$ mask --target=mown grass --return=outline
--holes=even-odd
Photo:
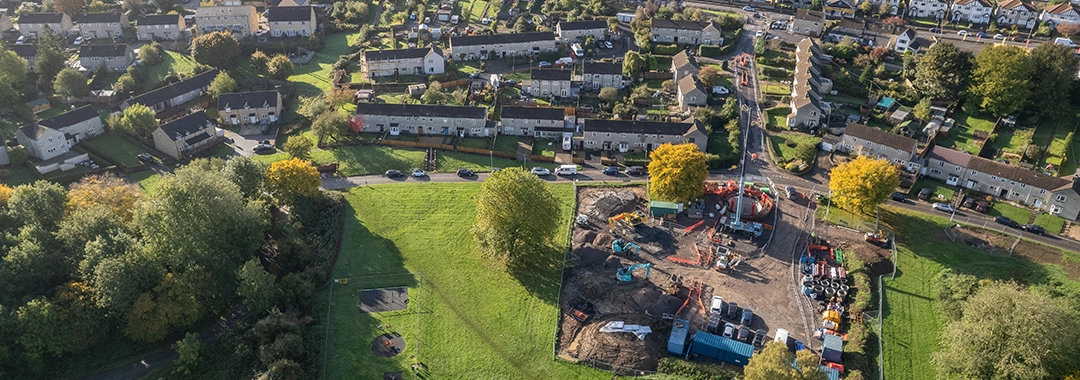
[[[146,170],[128,174],[128,178],[141,189],[148,194],[153,194],[160,185],[163,178],[160,174],[152,170]]]
[[[995,216],[1005,216],[1021,224],[1027,224],[1031,217],[1032,213],[1030,210],[1025,209],[1002,202],[995,202],[991,207],[988,215]]]
[[[807,134],[792,132],[783,132],[785,133],[769,134],[769,140],[773,148],[773,152],[780,157],[774,157],[774,161],[779,162],[789,162],[795,159],[800,159],[809,164],[813,157],[797,157],[796,152],[796,147],[800,144],[810,144],[815,146],[820,142],[820,138]],[[794,143],[795,146],[789,146],[789,143]]]
[[[143,83],[138,84],[145,90],[149,90],[157,88],[168,75],[172,73],[174,74],[191,73],[194,67],[195,63],[194,59],[189,55],[167,50],[162,62],[147,69],[147,80]]]
[[[933,202],[949,202],[955,193],[955,188],[949,186],[944,183],[928,178],[921,178],[912,187],[909,192],[909,197],[917,199],[919,192],[924,188],[931,188],[931,193],[928,201]]]
[[[469,231],[475,214],[473,199],[480,188],[478,184],[429,183],[410,185],[380,185],[354,188],[345,195],[351,210],[347,214],[341,252],[332,278],[351,278],[347,285],[334,284],[328,335],[327,363],[324,374],[327,379],[381,378],[384,372],[401,371],[409,378],[417,378],[408,367],[415,362],[424,363],[423,378],[453,378],[516,379],[520,378],[607,379],[611,373],[552,359],[552,348],[558,313],[556,303],[562,254],[560,249],[549,250],[520,271],[504,271],[499,264],[483,259],[475,250]],[[357,289],[396,285],[410,286],[410,302],[408,311],[367,314],[357,313]],[[407,341],[404,354],[389,359],[375,358],[369,347],[372,340],[386,331],[378,328],[388,324]],[[573,187],[564,185],[549,185],[561,204],[560,231],[566,226],[572,213]],[[380,281],[361,276],[413,273],[423,276],[384,277]],[[564,232],[556,238],[561,245],[566,244]]]
[[[5,168],[0,168],[0,183],[12,187],[33,182],[40,178],[37,172],[33,169],[23,165],[19,166],[9,166]]]
[[[1060,234],[1065,226],[1065,219],[1058,216],[1044,213],[1036,215],[1033,225],[1034,224],[1041,226],[1049,233]]]
[[[359,32],[354,33],[339,33],[327,35],[324,40],[325,44],[323,49],[317,53],[307,64],[297,65],[293,75],[287,79],[292,82],[298,82],[297,91],[306,95],[318,94],[331,89],[332,73],[332,66],[339,58],[339,56],[349,53],[349,47],[359,36]]]
[[[787,128],[787,117],[791,112],[790,107],[777,106],[766,110],[768,127],[777,128]]]
[[[950,131],[948,139],[940,140],[939,144],[948,147],[953,147],[954,149],[966,151],[972,154],[978,154],[980,147],[974,143],[974,133],[977,131],[983,131],[989,133],[993,130],[995,122],[987,116],[969,115],[963,112],[958,112],[953,116],[956,122],[954,126]]]
[[[81,143],[88,146],[96,152],[100,153],[106,159],[120,166],[131,167],[140,165],[137,155],[146,151],[139,146],[129,141],[119,134],[122,132],[110,132],[82,141]]]
[[[406,171],[416,168],[424,168],[425,150],[398,148],[384,146],[352,146],[325,150],[315,150],[310,153],[313,163],[320,165],[335,162],[339,163],[338,175],[349,176],[381,174],[390,169]],[[461,168],[469,169],[476,172],[489,172],[492,166],[502,168],[526,165],[523,161],[458,152],[440,151],[437,169],[432,172],[453,172]],[[252,155],[253,160],[268,163],[289,159],[285,152],[268,155]],[[554,164],[539,164],[529,161],[529,167],[536,166],[555,168]]]
[[[545,138],[536,138],[534,141],[532,154],[537,156],[554,157],[556,156],[556,146],[561,143],[555,139]]]

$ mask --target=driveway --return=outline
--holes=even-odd
[[[260,125],[242,126],[238,134],[229,130],[225,130],[225,136],[227,140],[233,147],[237,154],[245,156],[252,156],[254,153],[253,148],[262,141],[269,140],[271,145],[275,145],[276,130],[277,126],[271,126],[266,134],[262,133]]]

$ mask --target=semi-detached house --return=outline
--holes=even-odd
[[[1007,0],[998,3],[996,14],[997,26],[1015,25],[1022,28],[1029,29],[1034,28],[1039,16],[1039,10],[1032,4],[1024,0]]]
[[[231,125],[252,124],[267,124],[276,122],[281,115],[282,107],[282,99],[280,93],[275,90],[229,93],[219,95],[217,108],[220,120]]]
[[[609,120],[589,119],[585,120],[582,130],[585,149],[624,152],[649,152],[666,143],[674,144],[691,143],[697,145],[701,151],[705,151],[708,137],[703,123],[692,118],[684,122],[662,122],[627,120]]]
[[[413,134],[449,135],[454,134],[460,136],[493,136],[496,132],[497,123],[487,121],[487,109],[482,107],[406,104],[366,103],[357,103],[356,113],[349,120],[351,129],[355,132],[382,133],[387,131],[390,135]]]
[[[1080,24],[1080,6],[1074,3],[1065,2],[1060,4],[1047,6],[1041,14],[1040,19],[1048,24],[1052,28],[1064,23],[1076,23]]]
[[[136,21],[136,28],[137,36],[140,41],[163,40],[172,40],[179,39],[186,28],[186,23],[182,16],[178,14],[155,14],[140,16]]]
[[[305,37],[314,34],[316,27],[316,17],[313,6],[278,6],[268,8],[266,12],[266,17],[271,36],[276,37],[293,37],[300,36]]]
[[[78,21],[78,28],[81,35],[87,39],[109,38],[120,37],[123,35],[123,27],[129,26],[129,21],[128,16],[124,13],[92,13],[79,16]]]
[[[943,0],[915,0],[908,3],[907,15],[920,18],[933,18],[941,20],[944,20],[947,14],[949,6],[949,3]]]
[[[687,54],[686,51],[681,51],[672,57],[672,64],[673,80],[677,81],[686,76],[698,75],[700,70],[699,66],[695,58]]]
[[[74,27],[71,17],[63,13],[31,13],[21,15],[16,23],[21,36],[36,36],[44,34],[45,29],[47,28],[60,35],[66,35]]]
[[[34,72],[35,70],[37,53],[37,44],[17,44],[10,46],[10,49],[20,57],[26,60],[28,64],[28,72]]]
[[[132,47],[126,44],[111,44],[109,45],[81,45],[79,51],[79,63],[83,69],[89,73],[94,72],[98,67],[103,66],[109,71],[117,72],[126,70],[136,58]]]
[[[542,97],[554,96],[561,97],[570,97],[573,93],[571,83],[572,70],[552,69],[531,69],[531,79],[522,88],[524,92],[533,96]]]
[[[361,55],[360,64],[361,70],[365,78],[370,79],[377,77],[400,75],[426,75],[443,74],[445,70],[445,57],[442,50],[433,45],[425,48],[385,50],[368,50]]]
[[[535,107],[513,106],[503,106],[501,112],[500,133],[507,135],[544,137],[560,137],[574,134],[574,117],[567,114],[566,109],[559,107]]]
[[[551,32],[534,32],[532,33],[484,35],[472,36],[450,36],[450,44],[452,57],[462,60],[477,60],[498,59],[513,56],[519,56],[538,55],[543,52],[556,52],[555,34]]]
[[[48,160],[68,152],[73,145],[86,138],[104,133],[104,129],[100,115],[93,107],[87,105],[66,113],[22,127],[16,133],[16,140],[26,148],[28,155],[41,160]]]
[[[193,113],[167,123],[163,124],[151,133],[156,150],[176,160],[188,158],[195,154],[206,150],[223,141],[223,139],[217,137],[217,123],[205,112],[193,112]]]
[[[956,0],[951,8],[953,22],[968,22],[976,24],[986,24],[990,23],[994,14],[994,4],[987,0]]]
[[[719,24],[713,21],[666,20],[651,19],[651,27],[652,41],[657,43],[680,44],[691,44],[696,45],[700,44],[717,46],[722,45],[724,40],[722,36]]]
[[[629,80],[623,76],[623,67],[622,62],[609,62],[585,61],[583,65],[583,74],[582,87],[594,90],[598,90],[604,87],[611,87],[620,90],[624,88],[629,84]]]
[[[258,31],[259,15],[253,5],[242,5],[239,1],[234,2],[225,2],[225,6],[200,6],[195,12],[196,24],[202,33],[210,33],[218,31],[225,31],[241,36],[250,36]]]

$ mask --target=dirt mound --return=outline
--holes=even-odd
[[[593,231],[581,229],[577,229],[573,236],[573,241],[575,245],[579,245],[588,243],[594,241],[596,238],[597,233]]]
[[[581,246],[573,250],[573,254],[578,257],[577,264],[584,266],[588,266],[608,259],[610,255],[610,252],[592,247],[588,246]]]
[[[592,244],[599,248],[603,249],[606,248],[610,248],[612,243],[615,238],[608,234],[599,234],[592,240]]]
[[[623,315],[607,315],[601,319],[593,320],[579,330],[568,347],[567,354],[578,359],[591,359],[611,365],[643,370],[656,370],[659,358],[666,356],[667,338],[670,332],[670,325],[642,314],[625,314]],[[647,335],[644,340],[638,339],[634,334],[622,332],[605,333],[598,330],[610,321],[622,321],[628,324],[649,325],[653,331]]]
[[[624,212],[631,212],[638,208],[639,203],[643,203],[645,198],[644,189],[639,187],[633,188],[593,188],[581,190],[580,199],[582,205],[589,205],[580,209],[580,212],[593,219],[594,222],[606,224],[608,218]]]
[[[659,300],[661,294],[656,287],[642,287],[631,292],[630,297],[642,311],[650,307]]]

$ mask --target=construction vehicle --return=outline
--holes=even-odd
[[[865,234],[865,241],[882,247],[889,247],[891,240],[885,237],[881,231],[875,232],[877,233],[869,232]]]
[[[632,212],[627,212],[619,214],[608,219],[611,232],[615,230],[616,222],[622,221],[632,227],[642,224],[645,220],[646,216],[643,212],[639,211]]]
[[[584,227],[588,225],[588,218],[586,215],[582,214],[578,214],[575,219],[575,223],[580,227]]]
[[[620,239],[615,239],[612,243],[612,248],[615,253],[631,253],[636,257],[639,253],[642,247],[632,242],[626,241]]]
[[[651,263],[643,263],[634,265],[624,266],[618,268],[616,275],[617,280],[624,282],[628,282],[632,281],[633,277],[633,273],[635,270],[644,268],[646,270],[645,279],[647,280],[651,271]]]
[[[742,261],[742,257],[726,248],[727,247],[717,246],[716,256],[718,257],[715,267],[718,271],[725,271],[733,269]]]

